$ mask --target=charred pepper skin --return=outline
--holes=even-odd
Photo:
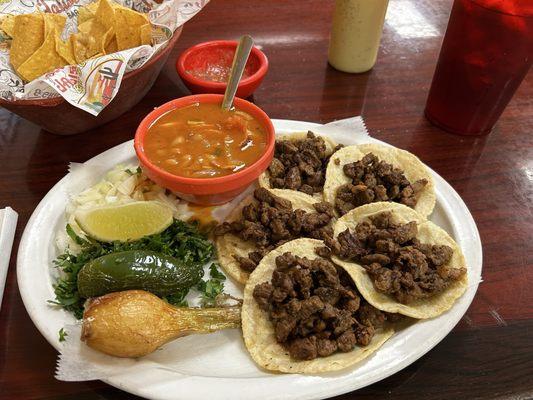
[[[80,270],[78,277],[78,289],[80,296],[86,298],[98,296],[113,292],[136,289],[145,290],[160,296],[166,296],[190,288],[199,282],[203,274],[203,269],[201,265],[193,264],[188,264],[181,260],[152,251],[140,250],[133,250],[108,254],[90,261]]]

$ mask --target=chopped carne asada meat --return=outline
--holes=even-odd
[[[274,327],[276,341],[287,349],[292,358],[300,360],[309,360],[319,357],[326,357],[338,351],[349,352],[357,345],[365,346],[369,344],[377,328],[381,327],[387,319],[399,320],[395,315],[381,312],[366,302],[359,294],[352,280],[344,270],[323,258],[310,259],[296,256],[289,251],[275,258],[276,266],[271,282],[264,282],[255,286],[253,296],[260,308],[268,313]]]
[[[404,172],[400,169],[379,159],[373,153],[368,153],[361,160],[343,165],[343,173],[352,180],[351,183],[344,184],[337,189],[335,201],[335,207],[342,216],[352,209],[368,203],[383,201],[391,201],[400,203],[408,206],[412,208],[416,205],[419,194],[428,183],[427,179],[421,179],[412,183],[405,177]]]
[[[307,212],[301,209],[293,210],[291,202],[275,195],[265,188],[259,188],[254,191],[255,201],[245,206],[240,219],[232,222],[225,222],[214,229],[214,234],[219,236],[230,232],[245,241],[253,241],[258,248],[256,251],[249,253],[247,257],[235,255],[234,257],[244,271],[252,272],[266,253],[284,243],[297,238],[305,237],[324,240],[333,236],[333,232],[330,223],[334,215],[333,207],[328,203],[314,203],[315,212]]]
[[[393,224],[391,212],[382,212],[356,225],[355,230],[347,229],[339,234],[336,240],[326,240],[330,250],[341,258],[357,262],[363,266],[372,280],[377,291],[394,296],[397,301],[407,304],[417,299],[430,297],[446,289],[451,283],[462,278],[466,271],[465,267],[455,268],[447,265],[453,256],[453,249],[446,245],[434,245],[421,243],[416,237],[418,230],[416,222],[412,221],[405,224]]]
[[[322,191],[324,186],[325,172],[330,155],[326,154],[326,145],[323,139],[309,131],[306,138],[301,140],[282,140],[276,141],[274,158],[268,169],[270,173],[270,183],[273,188],[289,189],[303,192],[310,195]],[[339,145],[333,150],[335,151],[343,146]]]

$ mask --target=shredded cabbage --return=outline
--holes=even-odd
[[[66,208],[67,222],[78,235],[84,237],[84,233],[76,222],[74,216],[77,210],[86,209],[113,204],[119,205],[137,201],[159,201],[172,209],[175,218],[186,219],[192,215],[186,202],[182,201],[170,192],[156,184],[143,174],[138,166],[118,164],[112,170],[108,171],[101,181],[76,195],[72,196]],[[66,233],[63,226],[56,235],[56,245],[62,251],[68,248],[75,253],[79,251],[79,247]]]

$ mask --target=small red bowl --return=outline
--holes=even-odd
[[[209,67],[231,68],[233,59],[238,41],[220,40],[201,43],[189,48],[182,53],[177,60],[176,65],[177,72],[188,88],[194,93],[215,93],[224,94],[227,85],[227,82],[217,82],[200,78],[190,73],[189,71],[205,71]],[[242,98],[248,97],[258,88],[266,74],[268,69],[268,60],[265,54],[255,46],[253,46],[246,67],[245,74],[250,76],[242,78],[239,84],[236,95]]]
[[[257,106],[240,98],[234,98],[234,106],[255,118],[265,128],[267,135],[267,145],[264,153],[257,161],[243,169],[231,175],[213,178],[188,178],[172,174],[158,167],[149,160],[144,151],[144,142],[150,126],[161,116],[169,111],[187,106],[196,103],[222,103],[223,95],[215,94],[202,94],[183,97],[166,103],[155,109],[144,118],[137,129],[134,141],[134,147],[144,173],[152,180],[159,185],[170,190],[186,201],[202,205],[218,205],[223,204],[231,200],[241,193],[266,170],[273,158],[275,141],[275,130],[270,118]]]

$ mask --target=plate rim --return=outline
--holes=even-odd
[[[357,384],[349,381],[349,377],[340,377],[331,382],[324,382],[325,387],[317,391],[316,385],[296,385],[301,387],[310,387],[308,392],[287,393],[280,397],[284,399],[320,399],[350,392],[372,384],[388,377],[405,368],[428,352],[447,336],[467,311],[477,291],[479,280],[475,280],[464,295],[468,297],[463,306],[463,311],[452,318],[423,345],[421,351],[412,352],[400,362],[384,370],[378,371],[365,381]],[[17,257],[17,282],[24,305],[33,323],[39,331],[54,348],[59,352],[60,345],[56,337],[51,337],[44,329],[32,306],[31,292],[27,290],[24,278],[25,274],[23,270],[31,233],[39,217],[51,197],[62,188],[68,179],[70,173],[66,173],[48,192],[39,203],[30,217],[20,240]],[[464,225],[469,227],[472,234],[471,240],[475,246],[473,252],[479,266],[479,278],[482,271],[482,247],[479,232],[470,211],[462,199],[452,186],[433,170],[426,165],[440,185],[447,189],[448,194],[456,205],[464,211],[467,218]],[[167,390],[163,388],[154,394],[150,387],[145,387],[137,381],[137,385],[132,387],[127,376],[119,375],[101,380],[129,393],[148,398],[166,400],[170,397],[161,394]],[[295,376],[300,377],[306,377],[301,375],[286,374],[282,375],[275,374],[271,376],[248,378],[236,377],[230,378],[214,377],[186,376],[175,381],[185,385],[184,380],[190,379],[203,381],[200,384],[215,380],[224,382],[223,386],[229,381],[233,381],[232,385],[257,380],[264,382],[276,379],[281,381],[288,380]],[[304,121],[277,119],[272,119],[276,131],[298,131],[316,128],[327,125]],[[129,140],[113,147],[91,158],[87,162],[95,163],[107,154],[117,151],[121,147],[134,140]],[[389,145],[368,135],[365,141]],[[449,200],[444,208],[450,210]],[[187,398],[176,394],[173,398]],[[267,398],[276,398],[272,395]]]

